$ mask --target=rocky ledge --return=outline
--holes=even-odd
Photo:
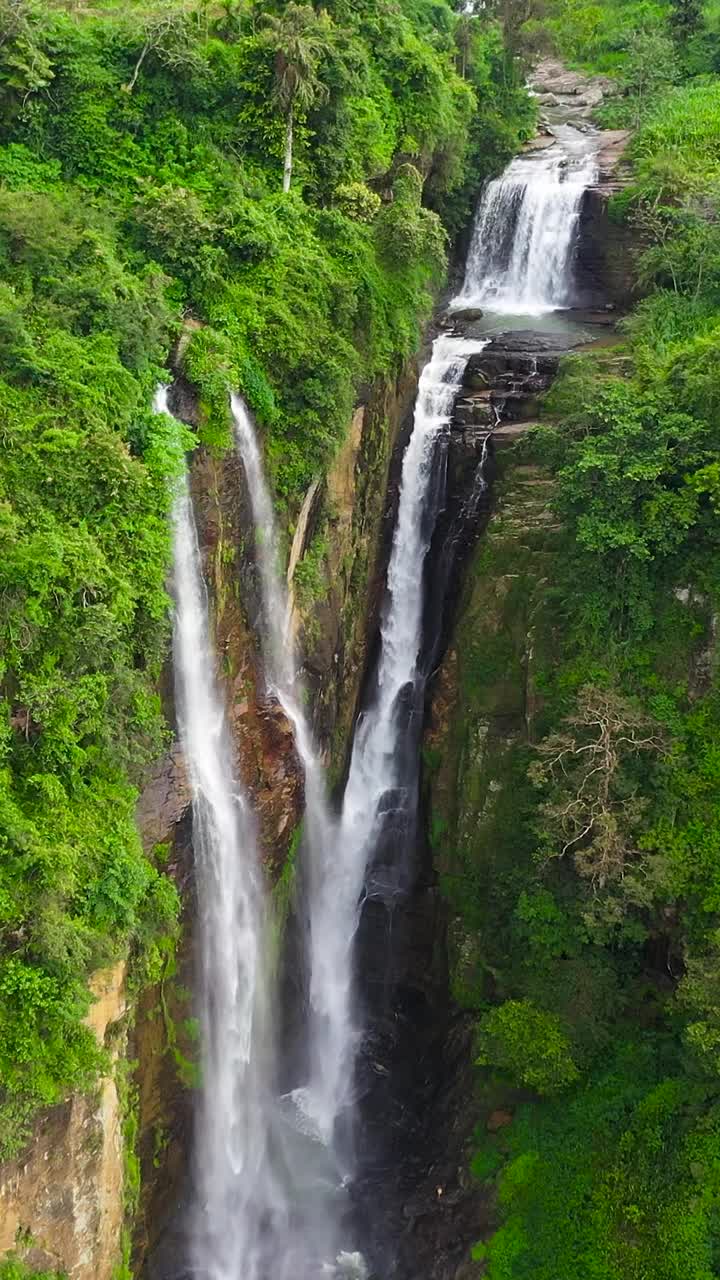
[[[541,124],[545,129],[562,124],[569,124],[579,128],[587,128],[591,123],[595,111],[608,99],[618,94],[618,83],[610,77],[589,75],[570,70],[557,60],[547,57],[538,62],[530,78],[530,87],[541,109],[540,116]]]
[[[538,416],[540,398],[549,388],[557,372],[560,360],[565,356],[581,349],[601,335],[613,322],[611,316],[601,313],[587,316],[586,326],[578,326],[576,333],[556,333],[527,330],[510,331],[494,336],[482,350],[470,356],[465,371],[463,388],[455,404],[452,422],[453,429],[474,438],[477,433],[490,431],[494,443],[509,425],[528,424]]]

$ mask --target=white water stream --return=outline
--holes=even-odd
[[[233,752],[223,704],[216,682],[216,658],[210,641],[207,598],[190,495],[186,481],[179,486],[172,512],[174,563],[174,651],[178,728],[192,789],[193,829],[201,967],[200,1007],[202,1012],[203,1082],[196,1132],[196,1206],[191,1241],[197,1274],[208,1280],[239,1280],[238,1260],[242,1258],[242,1280],[261,1280],[265,1275],[265,1245],[268,1229],[281,1229],[288,1216],[282,1187],[276,1183],[269,1157],[270,1127],[267,1122],[273,1067],[271,1008],[268,987],[267,931],[265,901],[254,820],[246,797],[232,769]],[[154,411],[168,413],[166,390],[158,389]]]
[[[291,634],[288,596],[281,573],[276,523],[255,429],[245,404],[237,395],[230,396],[237,448],[245,470],[255,532],[256,558],[259,571],[265,628],[263,644],[268,682],[292,724],[297,749],[305,774],[305,817],[304,844],[310,855],[310,894],[310,1026],[308,1038],[311,1058],[310,1080],[292,1095],[307,1123],[326,1147],[332,1147],[338,1108],[335,1102],[335,1081],[328,1078],[334,1056],[325,1043],[333,1021],[335,984],[325,978],[325,938],[315,927],[314,904],[328,879],[334,881],[333,862],[337,839],[336,823],[328,810],[323,771],[303,708],[303,692]]]
[[[462,290],[452,304],[457,308],[475,306],[506,314],[537,314],[568,306],[572,301],[572,256],[584,192],[596,179],[598,134],[582,134],[570,126],[557,126],[555,143],[545,150],[523,154],[513,159],[502,175],[487,185],[477,211]]]
[[[308,963],[310,982],[307,1039],[310,1065],[308,1079],[280,1101],[284,1114],[300,1139],[290,1150],[299,1163],[292,1172],[294,1181],[302,1180],[307,1170],[308,1150],[322,1174],[312,1212],[298,1232],[313,1239],[313,1253],[324,1260],[324,1272],[348,1274],[362,1280],[366,1271],[360,1254],[341,1249],[345,1167],[336,1140],[336,1124],[342,1103],[336,1095],[334,1029],[336,1021],[337,987],[335,979],[327,970],[328,920],[318,921],[315,904],[324,898],[326,886],[335,884],[334,866],[337,847],[337,823],[328,809],[323,770],[303,707],[303,690],[291,633],[289,599],[281,571],[277,527],[254,424],[243,400],[233,393],[231,403],[237,449],[244,467],[255,533],[255,552],[260,581],[264,630],[262,641],[268,691],[277,698],[293,727],[295,744],[305,774],[305,805],[303,847],[308,856],[309,950]]]

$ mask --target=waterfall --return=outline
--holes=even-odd
[[[277,528],[254,427],[242,399],[231,397],[237,447],[244,467],[255,529],[268,695],[277,697],[291,723],[305,776],[304,832],[309,989],[307,1073],[287,1095],[278,1090],[268,907],[253,813],[233,766],[233,745],[217,681],[200,553],[187,481],[179,487],[173,509],[175,679],[179,731],[191,785],[200,949],[203,1077],[196,1132],[195,1203],[191,1226],[193,1274],[200,1280],[314,1280],[315,1276],[366,1275],[363,1259],[344,1245],[347,1183],[355,1172],[347,1136],[353,1108],[355,1066],[362,1026],[353,973],[354,944],[365,900],[375,899],[391,909],[412,886],[420,744],[428,666],[436,652],[448,573],[441,560],[435,592],[426,593],[425,562],[442,504],[449,423],[468,357],[485,343],[443,335],[437,338],[420,378],[412,431],[404,454],[398,511],[391,549],[377,663],[367,705],[357,720],[341,814],[335,818],[328,809],[322,766],[303,706],[304,692],[290,633],[287,589],[280,573]],[[463,289],[450,308],[473,303],[520,312],[547,310],[569,302],[572,252],[582,193],[595,171],[589,147],[565,140],[539,157],[514,160],[501,179],[488,185],[478,211]],[[478,511],[485,483],[483,451],[467,511]],[[168,413],[166,391],[157,389],[155,411]],[[432,627],[424,626],[428,606],[437,614]]]
[[[375,701],[358,717],[342,811],[340,842],[344,869],[342,906],[337,916],[352,921],[352,929],[338,925],[336,947],[343,968],[348,967],[345,955],[357,923],[358,903],[363,889],[366,867],[379,835],[378,829],[390,812],[408,808],[408,797],[399,792],[402,732],[407,728],[406,704],[416,702],[412,695],[420,673],[418,667],[422,638],[423,601],[423,566],[434,528],[434,519],[428,517],[428,497],[433,484],[437,445],[443,429],[447,427],[469,355],[484,344],[442,336],[434,341],[431,357],[420,375],[413,427],[403,460],[399,505],[388,570],[380,655],[375,680]],[[387,868],[382,881],[376,874],[368,890],[391,898],[402,868]]]
[[[484,344],[440,336],[420,379],[412,436],[404,459],[400,506],[388,577],[388,605],[383,626],[377,702],[358,724],[340,824],[330,817],[322,783],[322,772],[302,706],[302,693],[289,633],[287,596],[280,577],[277,531],[257,439],[247,408],[238,396],[231,397],[236,443],[245,470],[256,535],[256,549],[266,633],[264,639],[269,684],[294,726],[297,747],[306,775],[305,853],[308,863],[308,966],[310,974],[308,1037],[309,1079],[293,1091],[293,1100],[322,1143],[334,1153],[346,1177],[352,1173],[349,1149],[338,1141],[338,1124],[352,1110],[354,1065],[360,1025],[354,1001],[353,944],[358,924],[367,865],[386,816],[389,795],[395,807],[410,812],[413,808],[412,796],[395,794],[403,775],[401,741],[404,729],[403,694],[421,684],[416,667],[422,638],[422,566],[433,530],[425,507],[435,476],[438,444],[447,427],[468,355]]]
[[[326,884],[334,885],[333,869],[337,840],[337,825],[329,813],[322,766],[303,707],[303,689],[291,635],[288,596],[281,573],[277,528],[256,432],[245,402],[233,393],[231,400],[236,446],[244,468],[255,533],[256,561],[259,575],[264,627],[262,639],[269,693],[276,696],[293,727],[295,744],[305,774],[305,804],[303,848],[308,860],[307,910],[309,915],[310,1006],[308,1024],[309,1076],[281,1101],[289,1123],[303,1140],[290,1147],[289,1165],[295,1182],[308,1178],[308,1144],[312,1145],[311,1155],[322,1175],[315,1184],[315,1201],[307,1206],[306,1218],[296,1233],[314,1242],[314,1253],[324,1259],[324,1274],[351,1274],[359,1280],[366,1274],[361,1256],[339,1247],[344,1206],[343,1168],[336,1140],[336,1123],[340,1110],[333,1071],[334,1059],[327,1049],[335,1019],[336,978],[325,962],[324,914],[319,921],[316,904],[323,902]]]
[[[377,897],[390,905],[406,886],[407,870],[399,853],[409,845],[416,809],[417,763],[411,760],[420,740],[424,678],[420,665],[423,625],[423,568],[434,527],[438,448],[445,435],[468,356],[485,344],[438,336],[419,380],[412,433],[404,455],[398,513],[389,565],[379,661],[375,675],[373,700],[357,721],[333,867],[313,908],[323,942],[321,960],[325,983],[333,984],[332,1019],[323,1048],[329,1059],[326,1071],[332,1104],[338,1112],[350,1097],[361,1021],[354,999],[353,946],[365,897]]]
[[[192,790],[193,836],[201,960],[202,1086],[196,1133],[196,1209],[191,1236],[193,1262],[202,1280],[239,1280],[241,1259],[243,1280],[265,1280],[267,1234],[282,1231],[287,1219],[287,1204],[269,1157],[271,1099],[270,1089],[273,1073],[272,1031],[268,981],[266,907],[255,826],[246,796],[232,770],[233,747],[215,674],[216,661],[210,638],[207,599],[187,478],[176,493],[172,516],[174,561],[174,654],[178,727]],[[159,388],[154,403],[155,412],[168,412],[166,390]]]
[[[266,678],[289,715],[284,699],[289,699],[293,713],[290,717],[293,721],[298,714],[304,730],[305,722],[297,707],[297,674],[290,632],[288,597],[280,575],[280,551],[272,501],[265,477],[261,454],[255,431],[247,407],[239,395],[232,394],[230,398],[236,447],[245,472],[255,534],[256,560],[259,574],[265,629],[262,639],[266,666]]]
[[[314,905],[322,893],[322,878],[330,869],[336,841],[336,826],[328,810],[322,767],[302,705],[303,695],[290,629],[289,601],[280,572],[278,537],[271,496],[267,485],[257,438],[247,407],[238,395],[230,396],[237,448],[245,470],[256,538],[256,556],[259,573],[265,628],[263,639],[269,688],[277,697],[293,727],[296,746],[305,774],[304,846],[309,854],[308,908],[310,915],[310,1026],[307,1038],[311,1062],[309,1082],[294,1091],[294,1099],[325,1146],[332,1146],[338,1109],[328,1103],[327,1062],[322,1043],[331,1014],[334,984],[323,963],[323,945],[316,926]]]
[[[594,135],[584,136],[568,126],[557,129],[557,141],[545,151],[515,157],[500,177],[487,185],[477,212],[462,290],[453,303],[458,308],[473,305],[508,314],[538,314],[572,304],[572,259],[583,196],[598,174],[595,156],[597,141]]]

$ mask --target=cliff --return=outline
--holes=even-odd
[[[135,1225],[134,1269],[161,1277],[172,1266],[187,1187],[196,1051],[192,1021],[194,920],[189,787],[179,747],[175,743],[155,767],[138,803],[138,823],[147,852],[166,846],[165,865],[182,892],[182,938],[176,953],[168,956],[161,982],[127,1001],[123,968],[95,975],[90,1022],[101,1044],[109,1040],[124,1083],[122,1105],[114,1075],[104,1078],[96,1095],[76,1097],[42,1117],[25,1158],[3,1168],[0,1183],[0,1251],[23,1259],[29,1267],[62,1267],[76,1280],[111,1280],[120,1264],[126,1207],[131,1207]],[[314,725],[327,758],[341,772],[365,663],[368,640],[383,578],[392,509],[388,507],[388,476],[393,447],[414,402],[417,373],[414,361],[395,380],[375,383],[354,411],[345,440],[321,485],[316,484],[295,518],[290,568],[295,624],[306,657],[305,674],[311,694]],[[253,532],[242,469],[233,450],[219,455],[201,448],[193,460],[191,483],[216,632],[215,639],[238,757],[236,763],[248,783],[258,815],[265,862],[272,881],[280,877],[303,810],[303,782],[289,724],[265,688],[258,640],[259,606]],[[320,529],[324,532],[312,593],[297,588],[292,578]],[[193,389],[180,378],[176,388],[176,411],[190,423],[198,421]],[[126,1161],[139,1158],[139,1206],[126,1186]],[[128,1012],[133,1011],[129,1056],[137,1065],[132,1079],[125,1065]],[[172,676],[166,671],[162,694],[172,724]]]
[[[494,803],[501,804],[501,772],[532,731],[532,662],[544,591],[537,587],[550,531],[543,503],[548,479],[539,471],[512,464],[505,448],[537,410],[537,401],[571,341],[536,349],[516,337],[471,364],[446,451],[448,493],[432,561],[448,577],[442,588],[449,609],[436,636],[437,655],[452,636],[433,696],[428,750],[442,752],[443,762],[430,783],[429,804],[453,836],[451,855],[423,847],[421,880],[393,941],[394,960],[386,965],[387,920],[378,920],[360,942],[368,984],[395,992],[378,1045],[378,1060],[387,1062],[392,1084],[367,1085],[368,1150],[385,1125],[398,1125],[393,1158],[372,1171],[387,1184],[402,1164],[398,1189],[381,1210],[387,1231],[402,1237],[402,1264],[410,1275],[428,1249],[433,1249],[432,1280],[466,1275],[466,1248],[487,1216],[485,1201],[464,1173],[471,1083],[469,1022],[447,999],[448,979],[461,1007],[465,965],[472,965],[470,936],[452,919],[446,955],[447,907],[435,879],[451,884],[472,832],[473,859],[491,858]],[[197,1080],[192,1008],[194,921],[189,789],[176,743],[156,767],[140,799],[138,821],[147,851],[167,845],[163,857],[183,899],[182,942],[137,1004],[128,1054],[138,1067],[129,1089],[124,1065],[129,1006],[123,966],[95,974],[90,1025],[116,1064],[91,1097],[78,1096],[42,1116],[27,1157],[4,1168],[0,1182],[0,1253],[16,1253],[31,1267],[63,1267],[74,1280],[110,1280],[122,1262],[124,1211],[132,1208],[136,1221],[134,1269],[152,1280],[167,1280],[175,1274],[179,1234],[187,1204],[192,1090]],[[290,585],[317,736],[336,780],[341,779],[353,721],[377,632],[377,619],[396,501],[399,448],[413,404],[418,374],[412,360],[396,380],[379,378],[364,394],[323,481],[313,481],[302,502],[289,505]],[[258,644],[259,608],[252,530],[243,475],[235,455],[201,448],[193,461],[191,484],[239,770],[247,781],[258,816],[265,863],[273,881],[284,875],[303,808],[302,780],[289,725],[265,688]],[[605,269],[607,186],[588,197],[578,258],[591,293]],[[482,550],[471,550],[489,514],[489,499],[472,506],[472,483],[491,426],[495,426],[490,452],[501,450],[497,506]],[[477,686],[478,636],[496,651],[497,681]],[[178,378],[177,414],[193,424],[199,417],[191,386]],[[496,582],[480,568],[494,546],[508,570]],[[450,628],[467,557],[472,556],[455,631]],[[166,671],[162,691],[172,725],[170,677]],[[440,1198],[447,1209],[440,1229],[436,1212]],[[132,1147],[140,1161],[138,1194]],[[516,648],[502,656],[508,632]],[[469,710],[475,725],[467,742]]]
[[[417,376],[414,361],[392,382],[377,382],[352,414],[347,436],[323,481],[313,486],[295,518],[289,563],[289,586],[320,529],[324,533],[321,556],[315,558],[313,592],[293,591],[294,622],[302,648],[315,728],[326,757],[341,769],[365,663],[367,639],[383,575],[387,535],[386,495],[392,446],[413,403]],[[260,607],[252,523],[242,468],[234,451],[216,455],[201,449],[193,461],[191,480],[199,536],[215,624],[215,640],[237,755],[236,763],[256,806],[264,860],[272,882],[280,880],[281,911],[286,913],[292,902],[292,866],[287,860],[303,811],[303,779],[289,723],[265,687],[259,637]],[[152,823],[153,837],[170,844],[169,865],[183,889],[183,939],[163,984],[143,993],[133,1036],[133,1055],[137,1060],[137,1143],[142,1188],[135,1224],[134,1270],[150,1280],[172,1280],[183,1248],[189,1190],[195,1045],[186,1030],[192,1011],[194,924],[189,795],[173,748],[141,801],[141,814]],[[191,388],[180,378],[176,388],[175,411],[192,423],[197,411]]]
[[[88,1096],[77,1095],[60,1107],[47,1111],[35,1129],[32,1144],[24,1155],[3,1168],[0,1183],[0,1254],[20,1257],[31,1270],[65,1270],[76,1280],[114,1280],[120,1260],[125,1210],[126,1160],[123,1107],[121,1097],[128,1074],[124,1056],[127,1032],[126,1019],[125,964],[120,964],[94,974],[90,988],[95,1001],[87,1021],[100,1044],[108,1048],[115,1071],[101,1080],[96,1090]]]

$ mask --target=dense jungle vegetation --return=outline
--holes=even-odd
[[[470,31],[445,0],[329,0],[324,4],[165,1],[92,6],[28,0],[0,0],[0,724],[0,1159],[21,1149],[33,1111],[91,1083],[104,1059],[86,1025],[88,974],[131,953],[134,983],[153,977],[174,933],[178,898],[158,859],[144,857],[133,819],[138,786],[166,737],[156,689],[167,648],[168,506],[178,455],[167,421],[150,413],[152,393],[185,322],[193,321],[184,366],[201,390],[203,440],[218,449],[228,442],[227,386],[239,386],[263,422],[278,494],[292,507],[341,439],[358,384],[394,372],[413,347],[445,267],[447,245],[464,222],[483,174],[499,169],[533,121],[521,74],[505,49],[502,25],[490,7]]]
[[[604,123],[636,127],[629,149],[630,185],[612,203],[612,216],[629,221],[637,244],[635,270],[642,299],[621,323],[623,346],[568,359],[543,408],[547,420],[524,444],[528,458],[551,470],[563,530],[552,556],[546,602],[531,623],[539,669],[533,677],[540,705],[532,745],[512,750],[503,782],[510,790],[458,876],[445,885],[479,947],[476,977],[458,993],[478,1015],[477,1056],[489,1108],[512,1104],[515,1120],[496,1134],[479,1132],[473,1172],[495,1192],[499,1229],[473,1251],[480,1271],[492,1280],[709,1280],[720,1275],[720,705],[717,652],[720,551],[720,13],[693,0],[552,4],[521,22],[517,40],[617,78],[619,93],[600,113]],[[480,640],[466,680],[492,680],[492,657]],[[489,561],[483,571],[489,576],[518,568]],[[479,698],[467,684],[468,718]]]

